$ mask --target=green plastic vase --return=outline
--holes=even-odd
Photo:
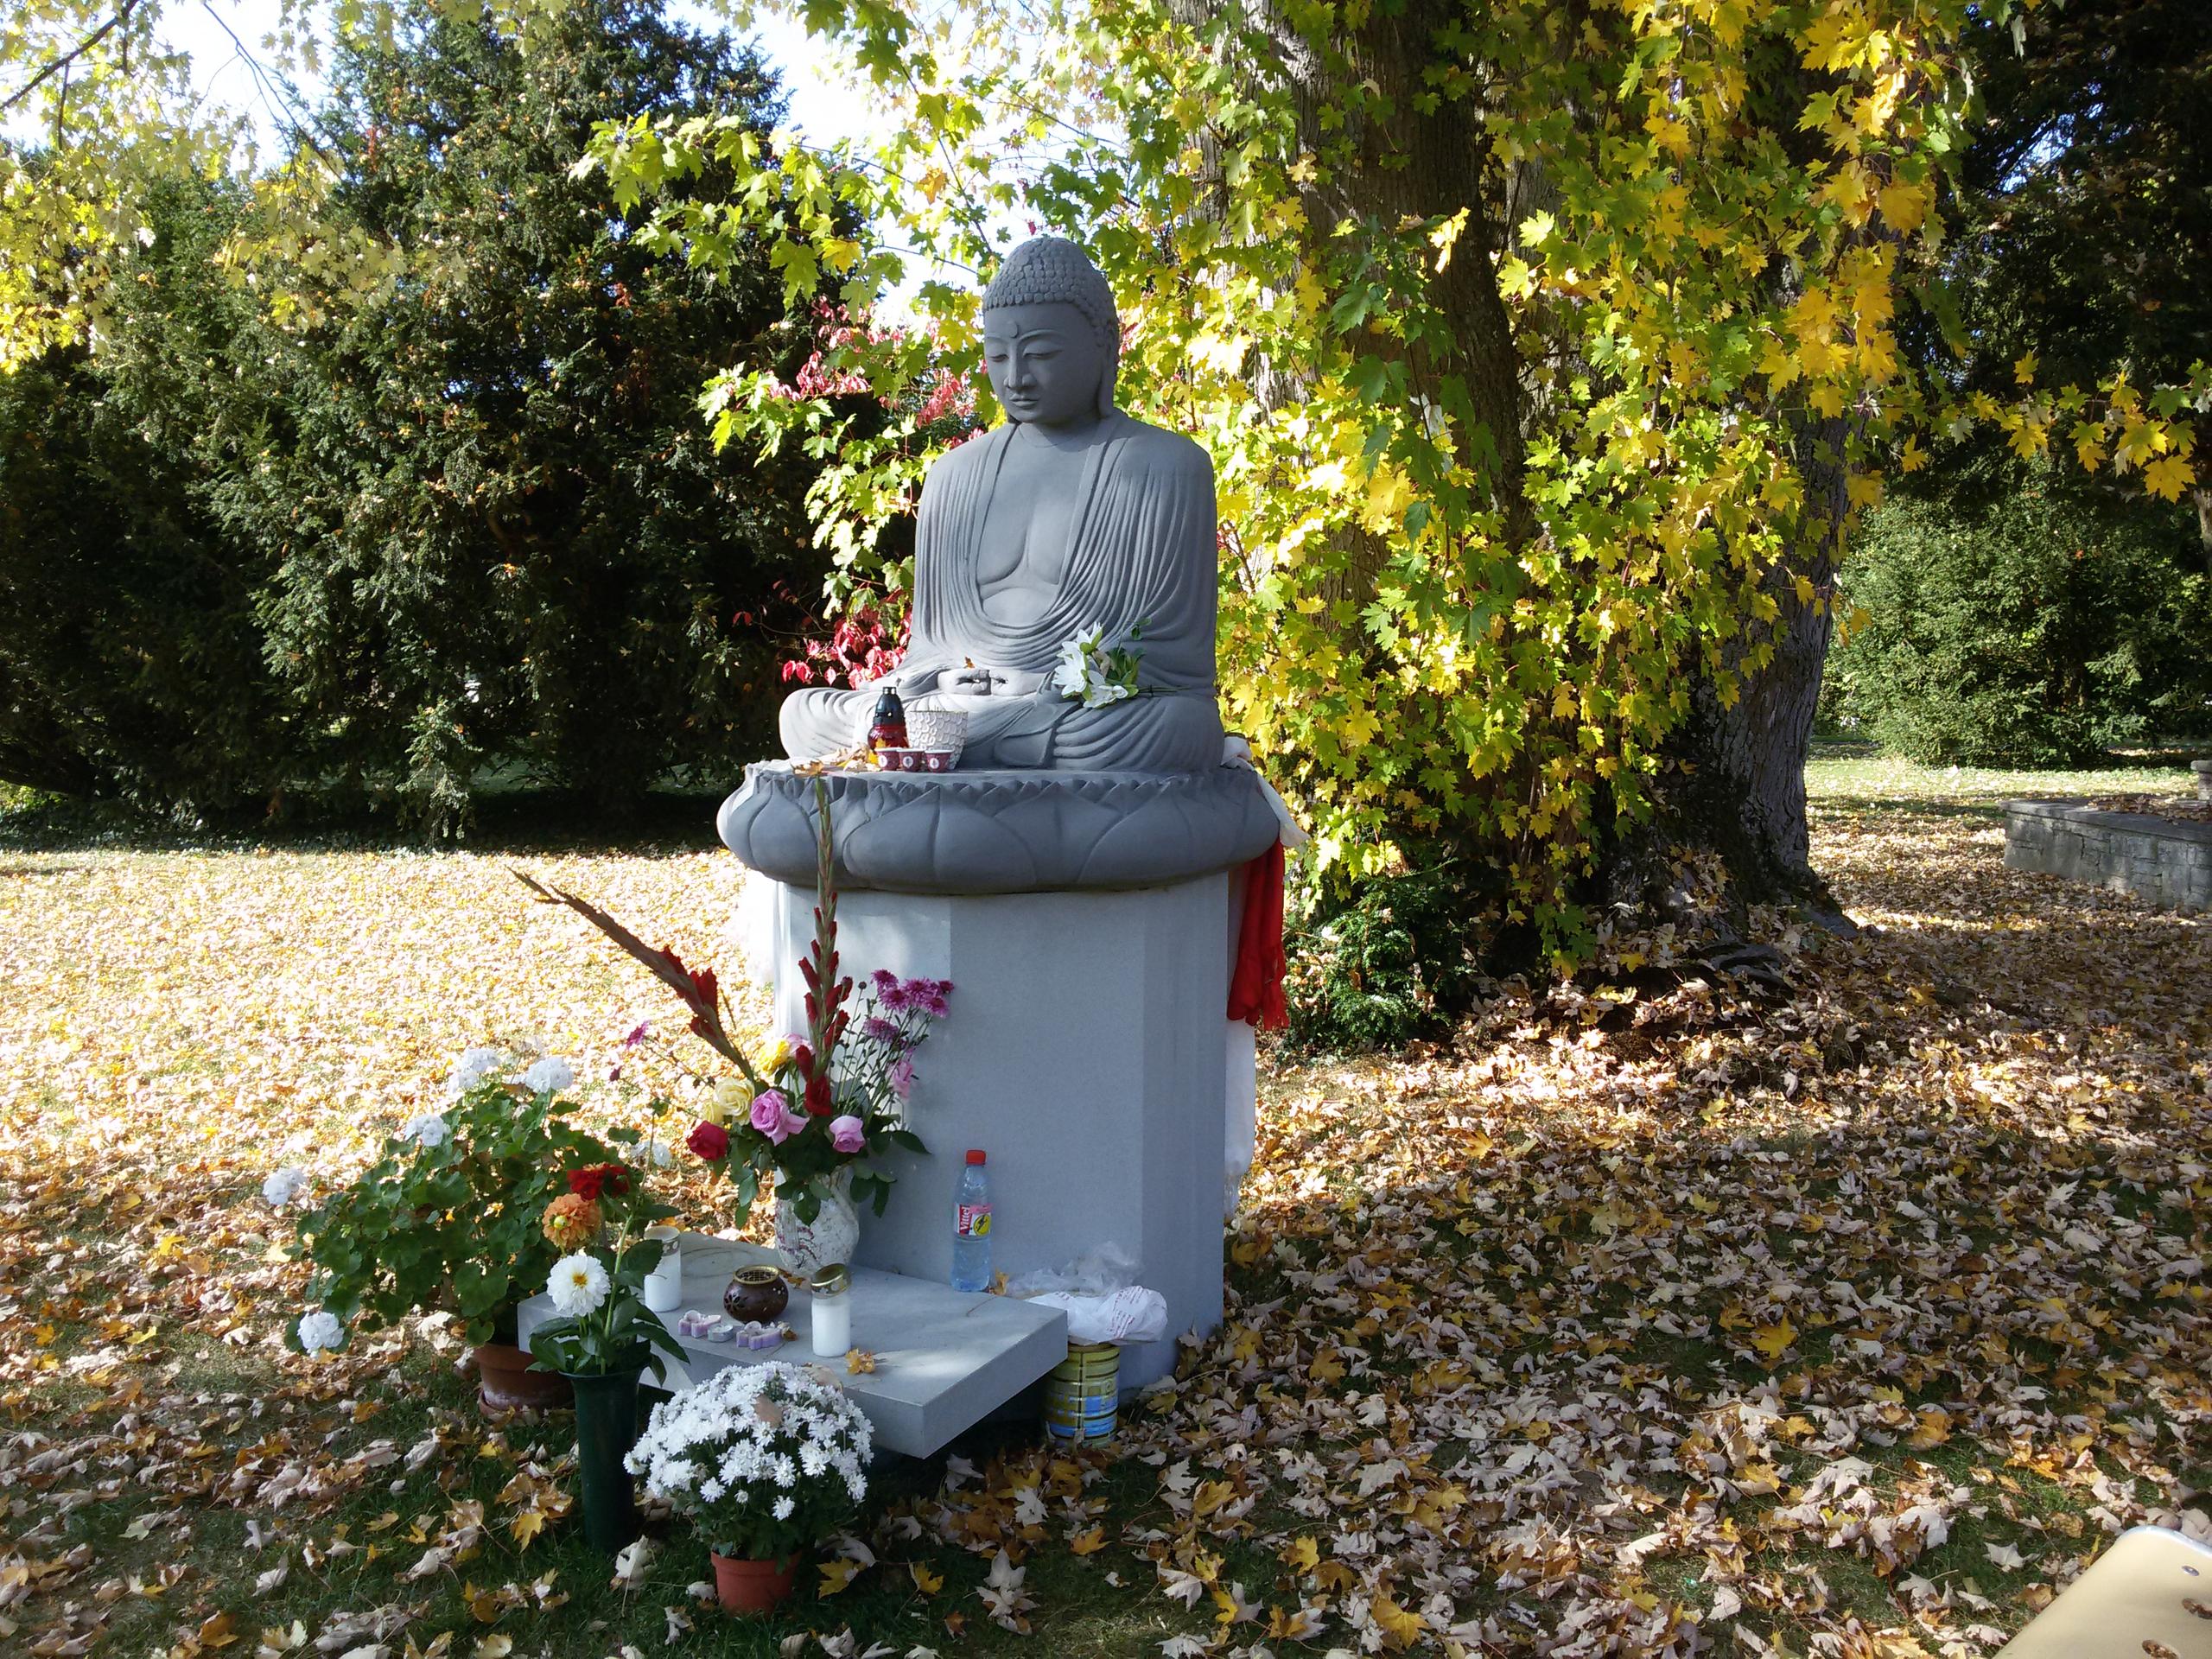
[[[601,1554],[613,1554],[634,1541],[641,1531],[631,1477],[623,1462],[636,1440],[640,1367],[607,1374],[566,1374],[574,1390],[579,1471],[578,1496],[587,1541]]]

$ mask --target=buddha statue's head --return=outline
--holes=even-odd
[[[982,304],[984,366],[995,397],[1013,421],[1050,428],[1077,425],[1111,414],[1120,346],[1120,325],[1110,286],[1081,248],[1066,239],[1047,236],[1033,238],[1013,250],[985,289]]]

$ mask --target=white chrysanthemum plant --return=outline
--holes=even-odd
[[[849,1525],[866,1492],[873,1434],[867,1419],[841,1387],[804,1367],[771,1363],[733,1366],[657,1406],[626,1463],[651,1494],[689,1516],[715,1553],[730,1560],[779,1563],[811,1549]]]
[[[1140,694],[1139,674],[1142,654],[1137,646],[1143,630],[1141,622],[1132,630],[1127,643],[1109,646],[1102,627],[1077,632],[1062,643],[1052,682],[1054,690],[1065,697],[1093,708],[1105,706]]]

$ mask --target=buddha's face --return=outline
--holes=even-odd
[[[982,314],[984,365],[995,394],[1012,421],[1049,428],[1079,425],[1099,417],[1100,391],[1109,364],[1109,351],[1080,311],[1073,304],[1051,302],[994,307]]]

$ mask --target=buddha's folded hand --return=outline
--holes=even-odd
[[[909,698],[933,693],[971,696],[1017,696],[1033,695],[1043,689],[1046,677],[1041,673],[1014,668],[970,664],[932,672],[925,671],[899,682],[900,695]]]

